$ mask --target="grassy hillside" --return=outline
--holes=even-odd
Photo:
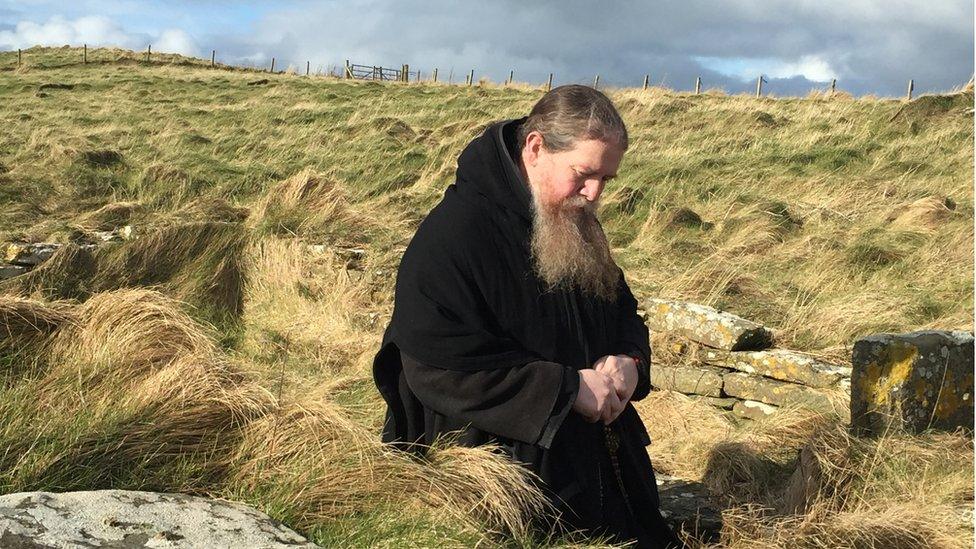
[[[399,257],[421,219],[452,181],[456,156],[491,121],[524,115],[541,95],[540,88],[356,82],[208,67],[208,62],[154,54],[152,66],[121,50],[90,50],[88,65],[80,65],[80,50],[34,48],[17,69],[15,52],[0,52],[0,239],[84,243],[97,231],[132,225],[138,238],[94,251],[68,246],[40,270],[0,285],[0,321],[9,336],[1,342],[0,446],[16,449],[0,458],[0,490],[135,487],[202,492],[244,499],[329,545],[465,545],[523,529],[523,514],[511,512],[539,501],[519,473],[487,452],[446,447],[422,464],[391,454],[375,443],[383,408],[369,378],[369,365],[392,307],[392,288]],[[780,345],[847,359],[854,339],[867,333],[935,328],[973,329],[973,92],[903,101],[838,97],[765,99],[709,93],[697,96],[653,89],[610,91],[633,136],[618,178],[607,188],[602,213],[618,259],[637,295],[687,299],[723,308],[773,327]],[[742,427],[679,397],[656,395],[640,408],[652,431],[651,458],[668,473],[706,481],[731,502],[724,543],[734,546],[797,546],[831,547],[840,539],[910,547],[949,547],[973,535],[951,510],[972,496],[972,445],[957,436],[853,442],[836,429],[836,419],[801,415],[781,423]],[[766,517],[737,504],[771,502],[804,445],[837,471],[835,490],[808,514]],[[940,488],[883,504],[917,477]],[[898,518],[903,530],[880,528],[885,518]],[[716,480],[713,458],[728,462]]]

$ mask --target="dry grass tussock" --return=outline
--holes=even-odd
[[[328,176],[306,169],[279,183],[266,194],[259,204],[253,221],[258,231],[283,236],[300,236],[324,238],[329,237],[350,237],[345,232],[359,228],[361,221],[355,210],[350,207],[342,186]]]
[[[384,504],[429,514],[432,520],[450,521],[481,537],[500,532],[525,537],[530,518],[545,509],[545,500],[523,468],[486,449],[434,448],[426,459],[413,458],[379,444],[372,430],[353,420],[323,392],[313,393],[284,407],[252,377],[230,362],[213,342],[213,333],[182,312],[179,303],[153,290],[129,289],[96,294],[82,304],[49,304],[8,297],[0,300],[1,331],[20,341],[29,338],[38,354],[38,366],[15,378],[8,369],[0,393],[0,447],[0,484],[4,491],[118,488],[189,492],[243,498],[288,518],[300,530]]]
[[[973,442],[965,433],[934,433],[919,435],[892,432],[876,438],[855,438],[838,419],[800,410],[783,410],[766,420],[737,427],[711,406],[676,393],[654,392],[638,406],[654,442],[648,448],[656,468],[670,474],[702,482],[724,505],[722,539],[714,547],[787,549],[795,546],[821,549],[850,547],[943,548],[970,546],[973,542],[971,515],[973,500]]]
[[[367,374],[371,352],[376,344],[375,335],[366,325],[367,314],[377,308],[370,297],[371,271],[348,271],[343,260],[332,251],[316,252],[299,240],[267,237],[249,247],[247,267],[249,275],[243,320],[246,326],[244,349],[253,355],[284,354],[300,355],[306,364],[303,374],[313,376],[322,383],[322,372],[329,378],[340,373],[351,374]]]

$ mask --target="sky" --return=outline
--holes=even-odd
[[[902,96],[913,78],[916,93],[946,91],[965,84],[974,73],[974,0],[664,0],[652,1],[533,0],[459,1],[437,0],[284,0],[279,2],[84,0],[70,2],[41,0],[0,0],[0,51],[39,45],[118,46],[142,51],[150,43],[154,50],[207,57],[215,49],[220,62],[264,66],[275,56],[277,67],[312,65],[313,70],[341,67],[346,59],[354,63],[398,68],[405,63],[427,75],[437,66],[440,79],[462,81],[467,72],[501,83],[513,69],[517,81],[542,83],[554,72],[554,84],[591,83],[599,73],[601,86],[640,86],[646,73],[651,83],[679,90],[693,89],[699,76],[704,89],[720,88],[730,93],[753,91],[761,74],[765,91],[779,96],[800,95],[826,87],[836,77],[838,88],[857,95]]]

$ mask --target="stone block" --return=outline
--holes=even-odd
[[[852,355],[853,371],[851,383],[851,414],[855,431],[862,433],[882,433],[890,426],[902,427],[912,432],[918,432],[930,428],[951,430],[957,427],[973,428],[974,412],[973,396],[974,382],[974,339],[972,333],[963,331],[920,331],[906,334],[879,334],[866,337],[855,342]]]
[[[766,418],[776,412],[778,407],[753,400],[740,400],[735,403],[732,409],[734,414],[740,417],[754,420],[758,420]]]
[[[716,397],[721,396],[722,392],[724,370],[708,366],[699,366],[667,365],[651,364],[651,384],[657,388],[677,391],[682,393]]]
[[[3,280],[24,274],[28,270],[24,266],[8,264],[0,264],[0,280]]]
[[[761,325],[726,312],[722,312],[710,307],[692,303],[651,298],[645,303],[647,312],[647,324],[652,331],[676,332],[702,344],[719,349],[732,350],[761,350],[771,346],[773,340],[771,332]]]
[[[711,494],[703,484],[694,481],[681,479],[658,473],[655,475],[660,499],[660,511],[665,520],[675,532],[688,532],[705,541],[718,541],[722,525],[720,507],[713,502]]]
[[[700,349],[699,359],[707,363],[784,381],[803,384],[812,387],[820,388],[834,386],[842,379],[851,375],[851,367],[825,362],[805,353],[784,349],[772,349],[761,351],[725,351],[714,349]]]
[[[824,412],[835,412],[847,420],[848,406],[840,392],[828,392],[793,383],[785,382],[739,372],[731,372],[723,376],[723,389],[726,394],[746,400],[751,400],[778,406],[796,406]]]
[[[25,243],[11,243],[6,245],[4,252],[4,260],[12,264],[29,267],[35,267],[50,258],[61,245],[54,243],[37,244]]]

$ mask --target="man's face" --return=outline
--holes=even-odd
[[[528,175],[540,202],[546,206],[565,205],[582,206],[589,203],[594,210],[607,181],[615,177],[624,152],[618,145],[600,140],[578,140],[574,149],[558,152],[550,152],[541,147],[534,154],[535,166],[527,167]]]
[[[609,301],[614,299],[620,271],[611,256],[607,240],[596,215],[598,200],[607,181],[615,176],[623,153],[619,146],[596,140],[580,140],[572,150],[554,153],[544,151],[530,133],[523,151],[522,162],[532,190],[534,210],[531,250],[535,269],[540,278],[550,287],[566,286],[579,288],[586,294],[597,296]]]

